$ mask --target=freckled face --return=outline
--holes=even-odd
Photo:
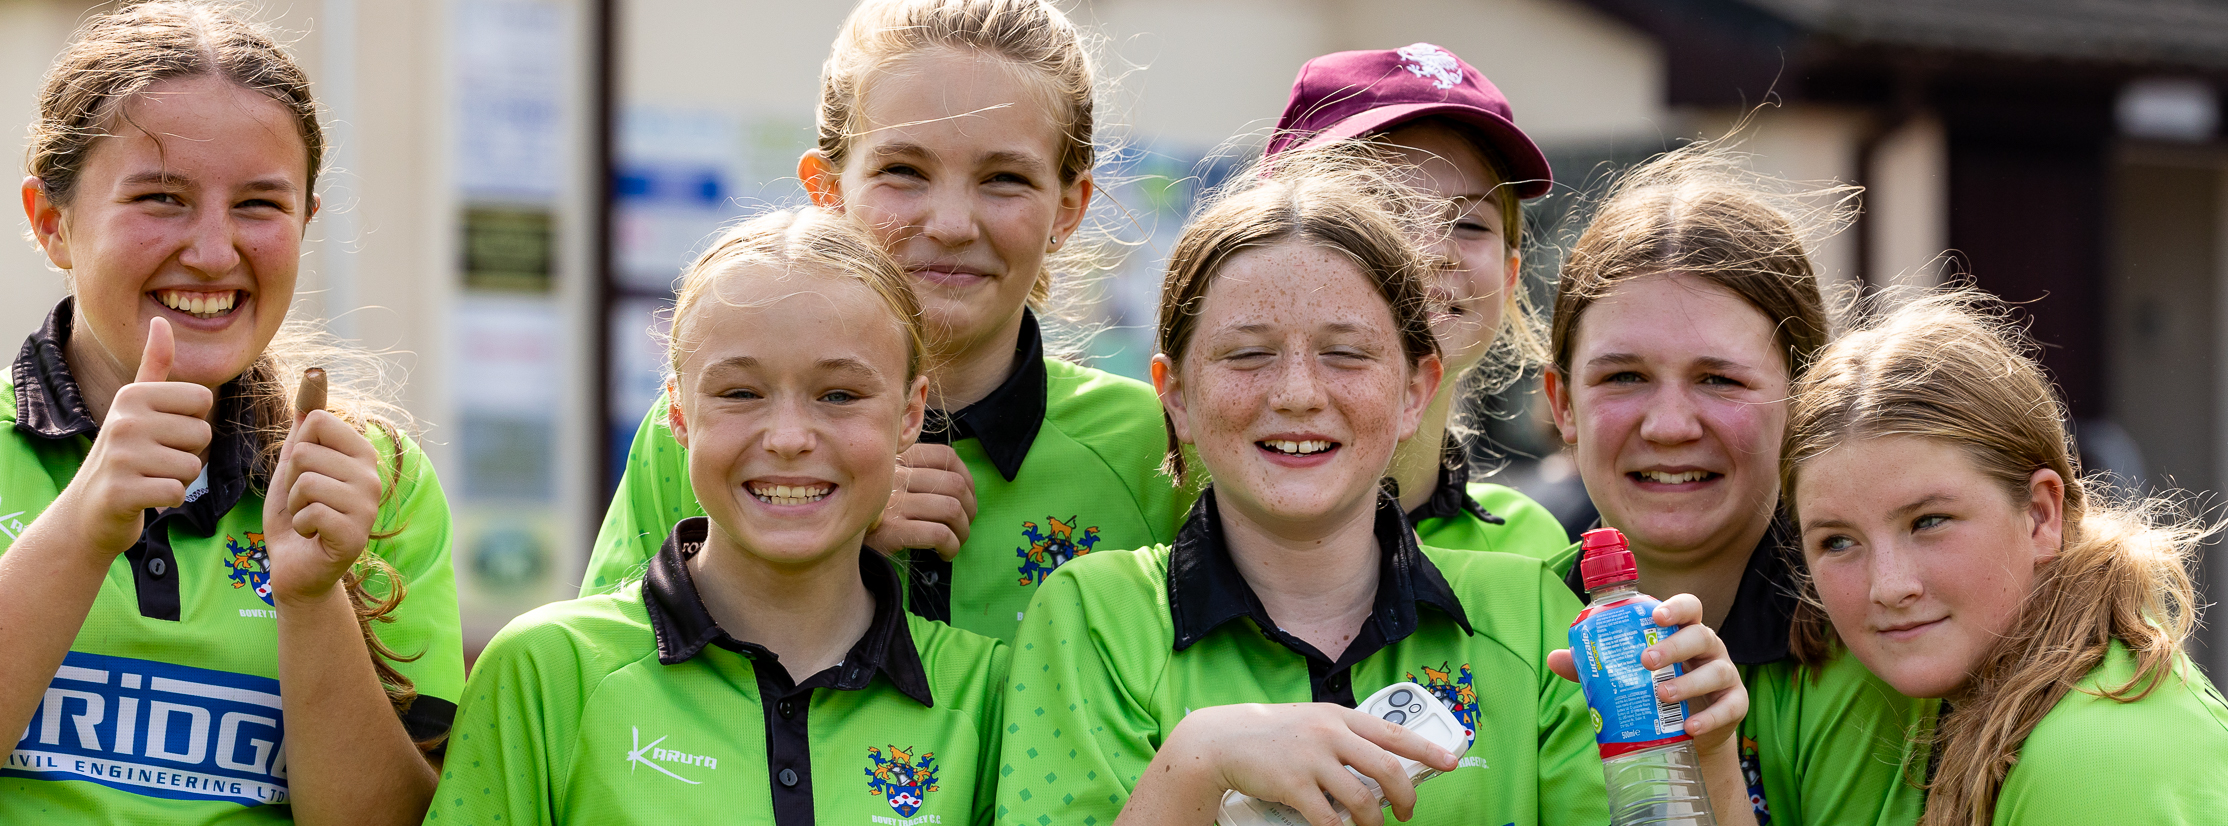
[[[2054,553],[2056,532],[2046,516],[2041,531],[2027,502],[2015,502],[2001,484],[1982,475],[1966,451],[1945,441],[1912,437],[1886,437],[1846,443],[1810,460],[1797,478],[1793,498],[1801,520],[1803,554],[1838,635],[1864,664],[1904,695],[1919,697],[1950,697],[1970,687],[1970,675],[1997,640],[2009,630],[2035,584],[2037,567]]]
[[[1391,308],[1351,259],[1309,243],[1291,242],[1238,254],[1227,261],[1207,291],[1191,341],[1179,364],[1157,355],[1154,375],[1181,442],[1194,445],[1224,506],[1238,509],[1257,523],[1301,532],[1344,524],[1373,507],[1376,487],[1398,443],[1412,435],[1441,375],[1435,355],[1411,369],[1399,344]]]
[[[1768,317],[1729,290],[1689,275],[1653,275],[1629,280],[1585,310],[1575,329],[1569,376],[1554,409],[1563,440],[1574,447],[1575,459],[1588,493],[1607,524],[1626,532],[1643,564],[1697,565],[1721,554],[1747,555],[1771,517],[1778,493],[1777,466],[1788,414],[1789,377]]]
[[[841,207],[871,227],[914,277],[929,335],[940,351],[964,352],[1017,325],[1029,293],[1042,272],[1055,235],[1064,238],[1075,230],[1092,190],[1088,177],[1064,186],[1057,175],[1063,137],[1042,83],[1004,59],[947,49],[921,52],[873,75],[859,101],[863,132],[852,140],[839,179]]]
[[[1435,119],[1424,119],[1385,133],[1382,138],[1405,162],[1415,165],[1410,184],[1451,204],[1448,231],[1432,250],[1446,261],[1433,283],[1434,298],[1447,302],[1448,311],[1434,320],[1433,328],[1451,374],[1457,374],[1482,360],[1499,328],[1506,298],[1520,270],[1514,240],[1505,237],[1503,212],[1491,196],[1500,183],[1473,142],[1452,126]]]
[[[76,307],[68,356],[82,383],[116,387],[133,379],[153,317],[167,318],[176,340],[176,359],[169,379],[216,387],[238,376],[259,356],[282,324],[295,288],[303,234],[314,205],[309,188],[307,149],[287,108],[265,95],[212,76],[161,81],[123,105],[127,117],[112,118],[108,136],[95,141],[68,206],[61,209],[52,234],[40,231],[42,247],[54,264],[69,271]]]
[[[891,495],[896,456],[917,438],[925,403],[926,378],[905,379],[906,345],[903,330],[874,292],[858,281],[752,267],[723,277],[720,296],[707,299],[675,331],[695,346],[682,361],[673,394],[679,406],[675,435],[687,449],[690,484],[717,532],[735,547],[774,563],[804,567],[857,547]]]

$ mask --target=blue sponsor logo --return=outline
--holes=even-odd
[[[137,794],[168,799],[227,801],[249,806],[288,802],[279,683],[272,679],[145,660],[72,652],[64,660],[0,776],[45,780],[82,780]]]

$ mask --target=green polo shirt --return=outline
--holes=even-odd
[[[2039,721],[2022,745],[1999,794],[1992,822],[1998,826],[2046,826],[2111,823],[2169,826],[2228,823],[2228,704],[2218,689],[2183,655],[2176,655],[2173,673],[2139,701],[2121,702],[2093,693],[2126,685],[2135,675],[2136,661],[2122,642],[2114,640],[2106,657]]]
[[[1587,710],[1577,686],[1546,669],[1546,653],[1565,646],[1568,625],[1581,607],[1540,563],[1517,555],[1448,551],[1416,545],[1411,528],[1390,498],[1380,499],[1375,533],[1382,552],[1376,607],[1353,642],[1335,661],[1275,627],[1230,559],[1211,490],[1197,503],[1174,545],[1085,558],[1055,573],[1040,590],[1016,641],[998,799],[1001,825],[1111,824],[1158,748],[1189,710],[1236,703],[1335,702],[1349,707],[1385,685],[1408,679],[1431,688],[1477,738],[1456,770],[1421,785],[1413,824],[1601,824],[1607,820],[1604,780]]]
[[[1918,822],[1925,791],[1910,780],[1922,775],[1925,756],[1912,735],[1930,731],[1940,701],[1905,698],[1843,650],[1820,666],[1803,665],[1790,655],[1788,640],[1796,599],[1795,575],[1784,551],[1794,540],[1785,525],[1776,522],[1752,552],[1720,633],[1750,695],[1750,709],[1739,727],[1741,762],[1759,826],[1907,826]],[[1584,595],[1574,544],[1549,564],[1561,567],[1567,589]]]
[[[1442,452],[1443,459],[1433,497],[1407,514],[1422,545],[1444,549],[1494,551],[1547,560],[1563,555],[1573,542],[1553,513],[1519,491],[1503,485],[1469,481],[1467,456],[1459,444],[1450,439]]]
[[[219,416],[203,484],[195,485],[186,505],[157,512],[133,548],[115,559],[68,654],[0,774],[0,823],[148,823],[187,824],[292,822],[286,769],[276,627],[263,542],[261,480],[254,477],[251,415],[230,383],[218,393]],[[393,665],[413,680],[420,696],[403,719],[407,730],[420,739],[447,731],[463,681],[458,608],[449,556],[450,516],[432,467],[413,442],[394,443],[374,434],[381,456],[403,453],[400,479],[382,462],[382,477],[395,487],[381,507],[373,534],[400,531],[367,547],[395,567],[408,587],[406,599],[375,631],[395,652],[418,659]],[[62,357],[72,305],[66,299],[24,346],[0,406],[0,554],[58,495],[79,469],[98,434]]]
[[[998,694],[1006,674],[1007,648],[1000,642],[913,616],[899,608],[900,581],[891,563],[873,551],[859,553],[860,575],[877,602],[870,627],[837,665],[795,683],[770,650],[728,635],[706,612],[684,562],[702,548],[708,521],[695,517],[678,524],[637,587],[542,607],[515,620],[496,637],[473,671],[428,824],[772,823],[781,826],[824,824],[989,824],[1000,732]]]
[[[1010,639],[1037,585],[1062,562],[1093,551],[1136,548],[1170,541],[1191,499],[1158,470],[1167,444],[1159,400],[1146,384],[1044,356],[1033,315],[1025,323],[1012,376],[988,397],[953,414],[933,411],[922,441],[950,443],[972,475],[979,509],[959,556],[948,563],[929,550],[909,554],[909,607],[916,613],[991,637]],[[685,452],[664,425],[668,402],[661,398],[646,416],[632,446],[624,476],[594,545],[582,595],[609,591],[637,575],[673,523],[703,513],[688,483]]]

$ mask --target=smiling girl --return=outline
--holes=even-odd
[[[892,821],[989,824],[1004,644],[906,613],[898,570],[862,544],[892,494],[897,458],[921,432],[927,393],[919,306],[902,271],[864,230],[822,210],[764,215],[725,234],[685,274],[670,333],[670,428],[688,451],[687,478],[708,515],[678,521],[640,582],[614,593],[547,606],[519,618],[497,636],[474,670],[431,824],[775,823],[781,826]]]
[[[1798,609],[1788,553],[1791,532],[1775,518],[1778,446],[1785,433],[1790,381],[1826,342],[1827,321],[1816,277],[1802,237],[1803,206],[1772,194],[1784,186],[1741,171],[1728,151],[1697,143],[1626,172],[1611,189],[1565,262],[1549,332],[1554,362],[1544,381],[1558,427],[1605,526],[1620,529],[1629,539],[1644,594],[1693,593],[1707,609],[1703,622],[1721,632],[1752,700],[1739,738],[1755,814],[1774,824],[1912,823],[1918,817],[1919,789],[1900,780],[1906,733],[1924,724],[1928,708],[1894,692],[1845,655],[1800,659],[1788,646],[1788,630]],[[1574,548],[1556,561],[1572,592],[1584,593]]]
[[[2228,703],[2183,652],[2199,606],[2187,566],[2202,531],[2153,518],[2170,509],[2157,501],[2109,502],[2078,472],[2061,405],[2026,339],[1992,302],[1973,292],[1949,291],[1917,301],[1829,347],[1797,387],[1785,461],[1785,488],[1800,528],[1811,610],[1796,627],[1796,644],[1813,649],[1839,643],[1905,695],[1947,699],[1935,739],[1923,822],[1931,826],[2104,823],[2187,824],[2228,822]]]
[[[288,316],[325,145],[305,76],[266,30],[215,4],[151,1],[91,20],[54,65],[42,95],[21,197],[34,239],[71,291],[17,355],[0,416],[0,642],[0,730],[24,732],[0,778],[0,822],[182,822],[408,823],[421,819],[436,778],[425,754],[447,732],[463,675],[445,499],[426,459],[381,413],[393,409],[347,383],[376,375],[367,357],[324,345]],[[295,411],[290,400],[306,365],[342,366],[323,409]]]
[[[1397,484],[1399,499],[1424,544],[1452,549],[1504,551],[1545,559],[1561,554],[1571,541],[1553,514],[1512,487],[1472,480],[1460,431],[1460,403],[1518,370],[1545,360],[1536,320],[1521,287],[1522,200],[1548,193],[1553,174],[1539,148],[1515,125],[1509,101],[1481,72],[1437,45],[1418,43],[1397,49],[1338,52],[1311,60],[1299,70],[1268,155],[1347,138],[1362,138],[1382,146],[1409,169],[1409,183],[1431,196],[1441,210],[1431,234],[1436,265],[1426,285],[1443,308],[1431,325],[1445,361],[1446,374],[1414,436],[1397,450],[1388,474]]]
[[[1176,243],[1163,296],[1155,378],[1170,424],[1169,465],[1183,475],[1187,445],[1214,480],[1171,545],[1077,560],[1045,583],[1017,640],[999,797],[1005,823],[1208,823],[1230,789],[1297,807],[1319,826],[1337,823],[1326,801],[1342,802],[1361,824],[1380,824],[1385,815],[1345,765],[1376,779],[1399,817],[1421,823],[1598,823],[1607,819],[1602,776],[1580,692],[1547,668],[1580,605],[1539,561],[1512,554],[1452,552],[1419,545],[1401,506],[1379,486],[1399,442],[1414,435],[1443,374],[1429,323],[1429,258],[1414,243],[1438,211],[1398,181],[1399,170],[1374,152],[1336,145],[1281,154],[1197,216]],[[1691,730],[1728,732],[1745,702],[1714,634],[1699,628],[1650,649],[1696,668],[1668,690],[1701,706]],[[1409,732],[1354,709],[1358,699],[1404,679],[1428,686],[1477,738],[1465,754],[1446,754]],[[1395,766],[1395,754],[1450,773],[1419,789]],[[1738,790],[1737,767],[1711,781]]]
[[[1075,242],[1094,191],[1094,79],[1081,32],[1045,0],[866,0],[847,19],[823,71],[818,144],[800,160],[799,175],[815,202],[866,223],[906,270],[921,300],[930,355],[930,422],[899,473],[899,489],[867,545],[888,554],[909,548],[909,606],[915,613],[995,637],[1011,637],[1035,587],[1060,563],[1093,550],[1128,549],[1170,540],[1189,498],[1156,471],[1165,437],[1150,387],[1047,355],[1038,321],[1058,273],[1086,267],[1093,245]],[[598,538],[583,593],[608,590],[640,569],[673,521],[701,510],[679,480],[686,456],[665,427],[662,400],[639,430],[624,479]]]

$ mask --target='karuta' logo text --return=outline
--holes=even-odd
[[[662,736],[646,744],[642,743],[639,728],[631,726],[633,748],[625,754],[631,773],[637,766],[646,766],[676,780],[693,785],[699,785],[700,781],[688,779],[667,768],[661,762],[700,767],[710,770],[717,770],[718,761],[715,757],[687,753],[658,747],[668,738]]]
[[[1049,531],[1043,530],[1033,521],[1023,522],[1023,534],[1028,544],[1016,549],[1016,555],[1020,560],[1018,584],[1024,586],[1038,585],[1059,566],[1076,557],[1089,553],[1100,540],[1098,527],[1077,528],[1080,518],[1072,516],[1066,521],[1048,516]]]

